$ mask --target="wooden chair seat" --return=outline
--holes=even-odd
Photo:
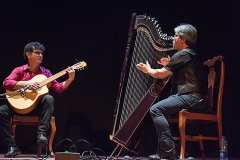
[[[19,125],[23,125],[38,126],[40,123],[40,117],[36,116],[20,116],[14,115],[16,116],[13,116],[11,121],[12,131],[15,137],[16,126]],[[54,157],[54,154],[52,150],[52,145],[54,137],[56,132],[55,117],[52,117],[50,121],[50,134],[48,138],[48,148],[50,152],[51,157]],[[38,157],[42,156],[41,155],[42,148],[40,147],[38,147]]]

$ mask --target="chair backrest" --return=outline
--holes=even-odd
[[[224,84],[225,68],[225,64],[223,60],[224,58],[221,56],[217,56],[210,60],[205,61],[204,64],[208,66],[209,70],[208,79],[208,90],[209,102],[209,106],[210,110],[218,114],[220,120],[221,118],[222,120],[222,104],[223,90]]]

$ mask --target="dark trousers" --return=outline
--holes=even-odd
[[[174,95],[171,96],[165,99],[160,101],[152,106],[150,109],[150,114],[152,118],[156,131],[158,139],[158,151],[156,152],[160,152],[160,150],[164,151],[168,151],[174,148],[175,148],[174,142],[172,138],[169,126],[169,124],[165,116],[170,115],[177,114],[180,110],[185,109],[205,109],[208,105],[208,101],[206,97],[201,95],[202,94],[195,93],[194,94]]]
[[[40,116],[41,120],[40,124],[38,127],[37,134],[42,134],[46,135],[49,127],[49,123],[54,111],[54,98],[50,95],[45,95],[39,102],[35,109],[26,115],[31,115]],[[11,117],[14,115],[19,115],[7,104],[0,106],[0,135],[3,140],[4,143],[7,147],[16,146],[15,139],[11,129],[10,122]]]

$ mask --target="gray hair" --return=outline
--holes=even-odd
[[[191,47],[195,46],[197,40],[197,36],[198,36],[196,28],[190,24],[181,24],[175,28],[174,29],[175,33],[179,34],[180,38],[186,39],[186,44]]]

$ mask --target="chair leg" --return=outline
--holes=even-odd
[[[179,112],[179,125],[180,141],[180,158],[183,159],[185,158],[185,150],[186,144],[185,135],[186,121],[186,117],[184,113],[183,112]]]
[[[203,141],[201,138],[199,141],[199,145],[202,157],[203,160],[207,160],[206,159],[204,151]],[[202,132],[203,128],[202,130],[202,125],[200,124],[198,124],[198,128],[199,136],[202,136]]]
[[[38,155],[36,156],[41,157],[42,147],[38,146]]]
[[[52,149],[52,145],[54,137],[56,132],[55,117],[52,117],[50,121],[51,132],[50,135],[49,140],[49,144],[48,145],[51,157],[54,157],[54,154]]]
[[[199,146],[201,151],[202,159],[205,160],[206,160],[205,153],[204,153],[203,140],[199,140]]]
[[[45,148],[47,149],[48,148],[46,144],[44,143],[39,143],[38,146],[38,155],[36,156],[41,157],[42,149]],[[46,154],[47,156],[47,153]]]
[[[15,137],[16,125],[15,123],[14,123],[12,123],[12,132]]]

